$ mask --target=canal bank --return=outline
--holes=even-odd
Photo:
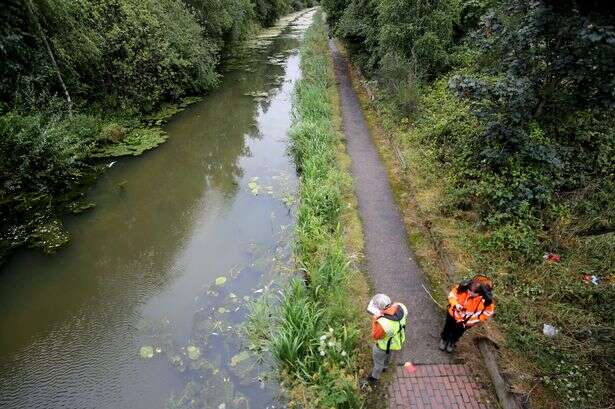
[[[363,237],[350,169],[350,162],[340,130],[341,122],[333,63],[327,44],[327,29],[322,16],[318,15],[306,35],[301,51],[302,78],[296,85],[294,104],[295,122],[291,130],[292,148],[300,178],[298,214],[294,250],[297,266],[304,276],[292,281],[281,293],[280,302],[268,311],[273,324],[264,331],[253,331],[262,334],[263,342],[278,363],[285,390],[291,408],[327,408],[354,409],[364,407],[364,389],[360,389],[361,379],[369,365],[370,321],[364,310],[369,297],[368,283],[361,270],[363,258]]]

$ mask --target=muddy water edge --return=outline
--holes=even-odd
[[[269,362],[252,357],[242,330],[251,300],[274,290],[292,274],[291,248],[297,181],[294,164],[288,154],[288,132],[291,122],[291,99],[294,83],[300,75],[298,48],[301,37],[313,18],[313,9],[296,15],[281,32],[273,30],[252,41],[251,47],[224,76],[220,88],[171,120],[165,129],[170,135],[168,142],[136,159],[119,160],[93,187],[88,197],[98,205],[94,211],[64,221],[73,238],[70,245],[51,257],[27,249],[16,254],[0,271],[0,408],[273,408],[282,406]]]

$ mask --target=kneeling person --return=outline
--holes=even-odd
[[[384,294],[376,294],[372,299],[369,310],[372,314],[372,337],[375,342],[372,346],[373,368],[371,374],[367,380],[371,383],[376,383],[390,362],[392,353],[401,350],[405,340],[405,330],[408,312],[406,306],[400,303],[392,303],[390,298]]]

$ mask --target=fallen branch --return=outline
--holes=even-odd
[[[485,337],[481,337],[476,340],[478,348],[480,351],[487,369],[494,385],[498,399],[503,409],[520,409],[522,408],[520,404],[513,393],[510,392],[511,388],[501,374],[497,362],[497,353],[495,345],[491,340]]]

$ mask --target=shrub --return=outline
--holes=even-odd
[[[101,126],[99,120],[91,116],[77,115],[70,119],[62,119],[55,117],[48,119],[39,114],[24,116],[11,112],[0,116],[0,157],[4,158],[0,165],[0,214],[2,227],[0,231],[0,257],[10,249],[22,244],[40,245],[47,251],[53,251],[69,239],[62,229],[61,223],[55,221],[58,206],[65,201],[68,194],[93,171],[86,161],[90,152],[93,148]]]

